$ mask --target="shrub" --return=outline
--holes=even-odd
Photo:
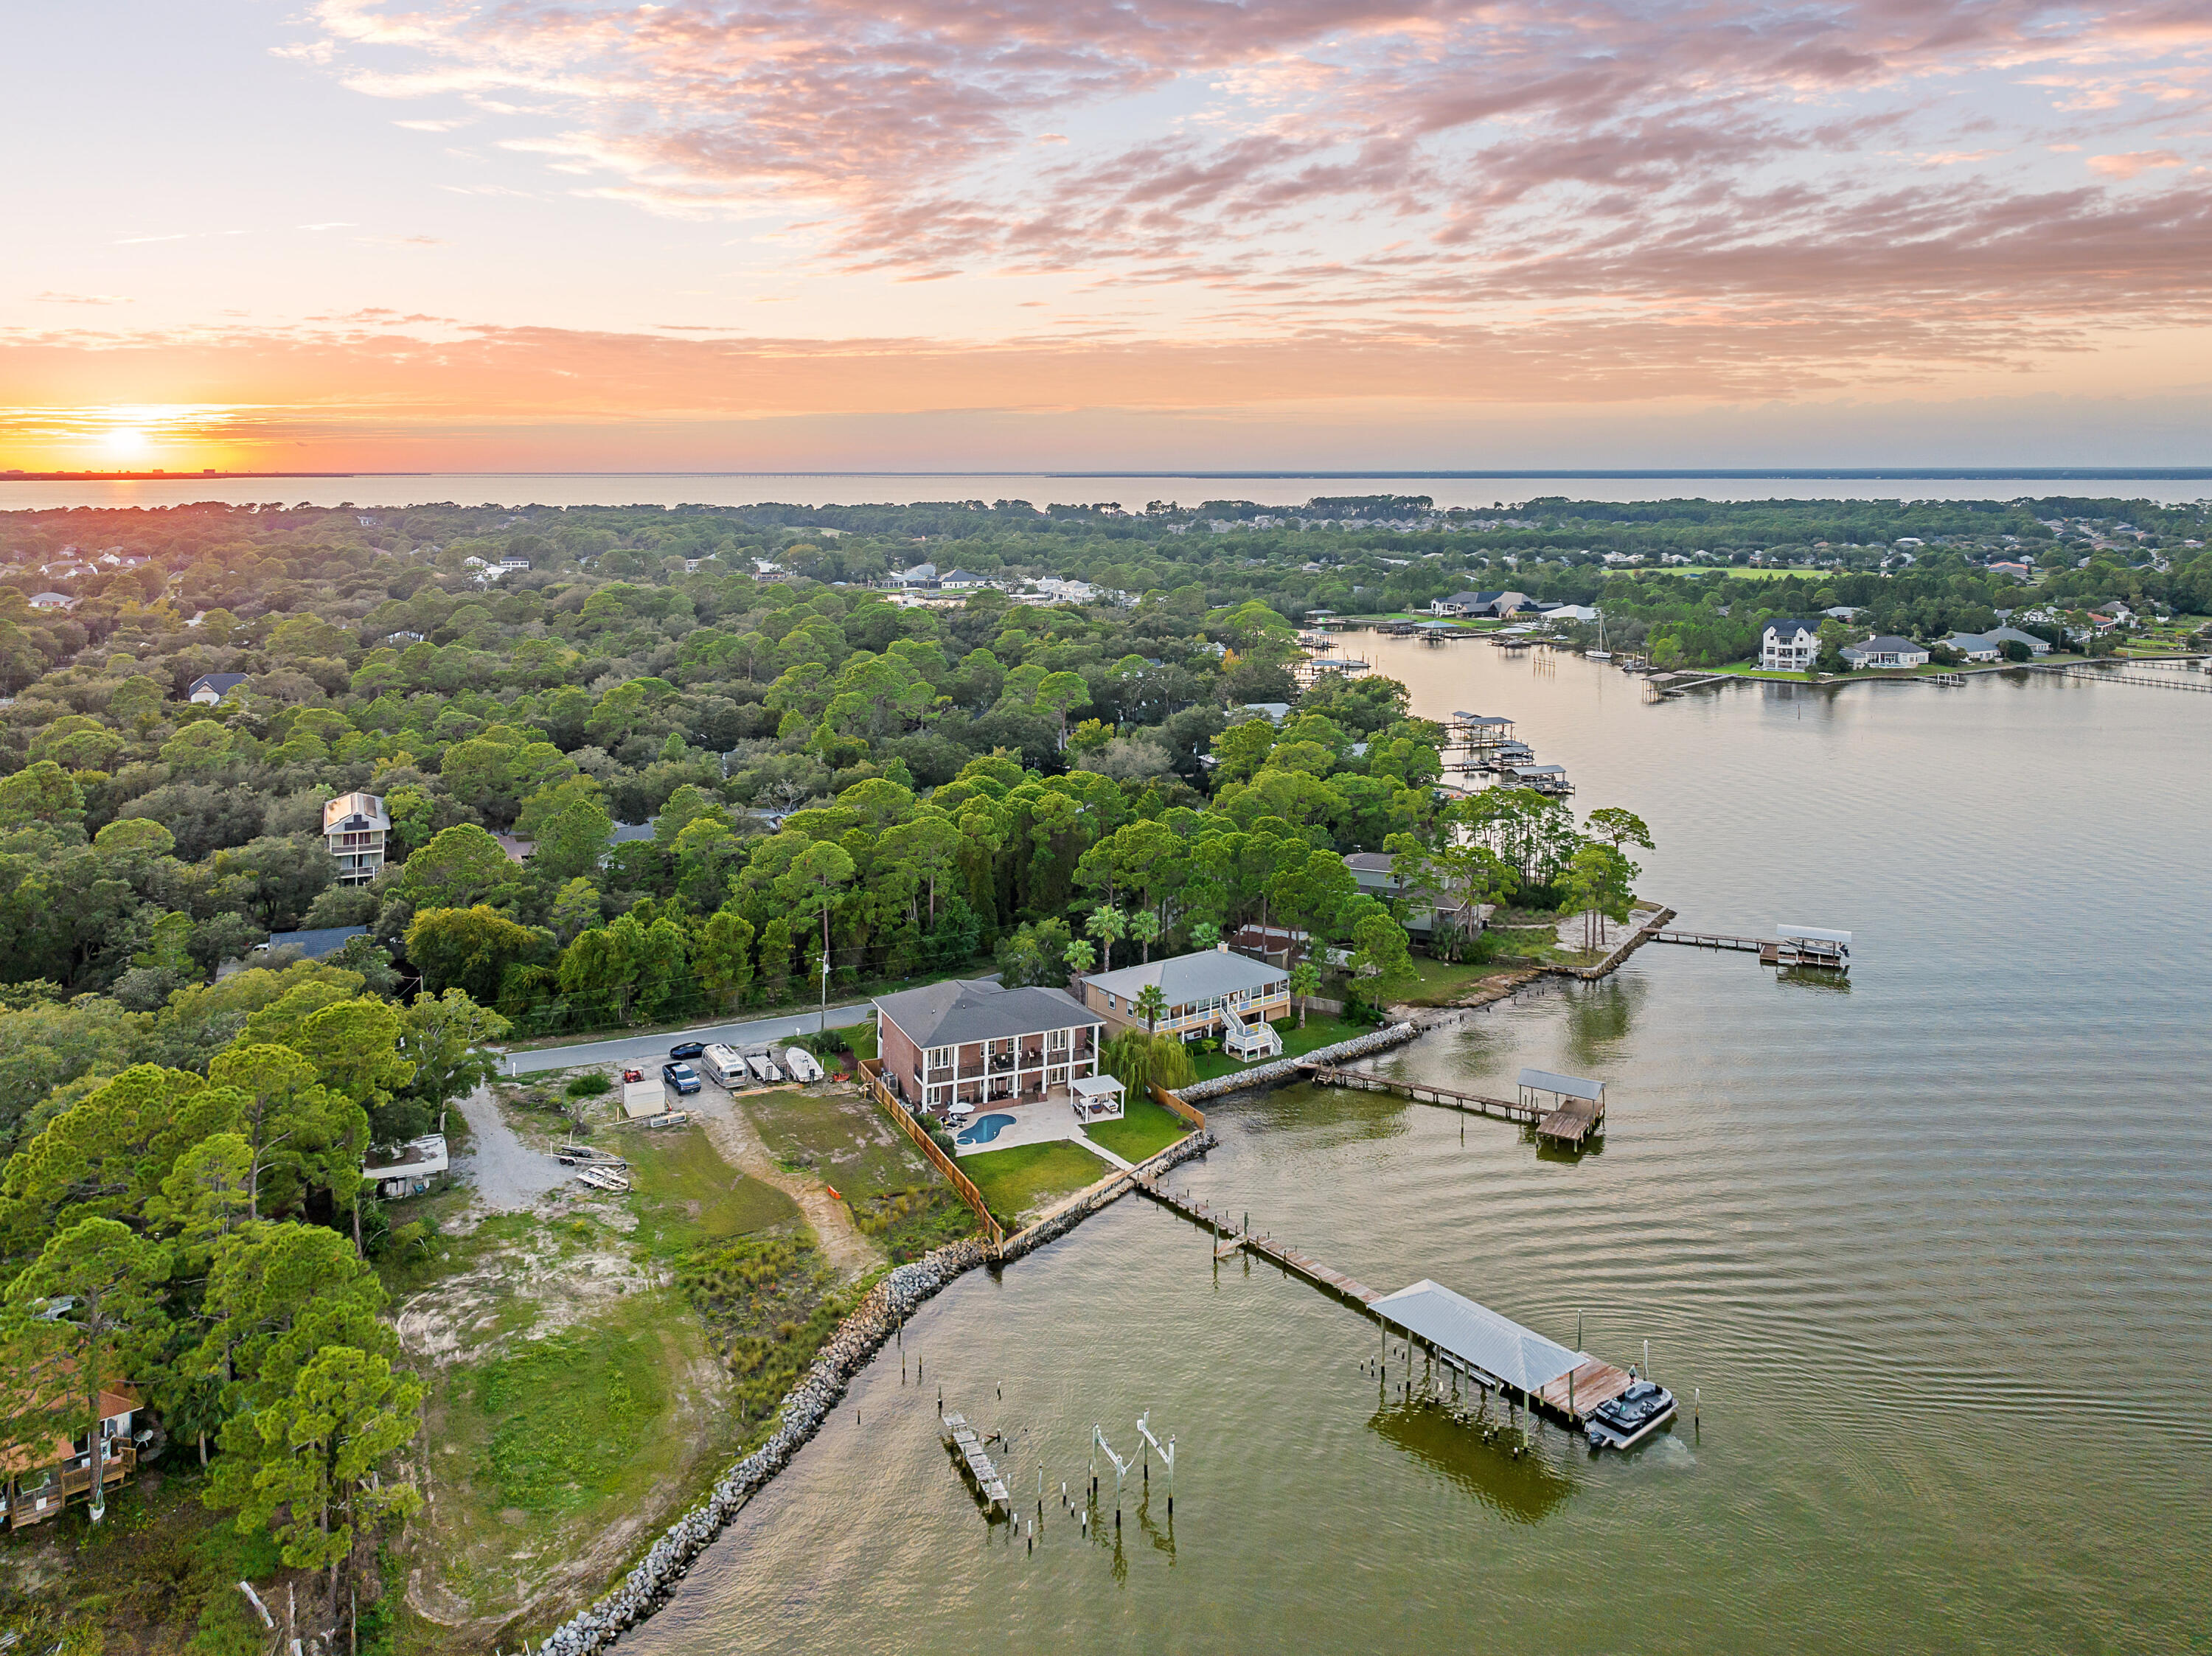
[[[611,1083],[603,1072],[592,1071],[573,1078],[566,1086],[565,1091],[569,1097],[586,1098],[604,1095],[611,1089]]]

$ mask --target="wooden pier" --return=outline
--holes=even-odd
[[[1211,1229],[1217,1237],[1216,1259],[1244,1249],[1364,1309],[1382,1296],[1378,1292],[1266,1234],[1248,1234],[1232,1216],[1222,1214],[1186,1194],[1165,1190],[1155,1180],[1138,1180],[1137,1187],[1165,1206]]]
[[[1427,1083],[1395,1080],[1367,1071],[1299,1061],[1316,1084],[1388,1092],[1413,1101],[1510,1121],[1534,1128],[1539,1137],[1578,1148],[1603,1127],[1603,1101],[1577,1099],[1560,1101],[1555,1107],[1520,1100],[1508,1100]]]
[[[981,1438],[960,1414],[942,1416],[942,1439],[947,1447],[960,1457],[988,1511],[995,1515],[1001,1513],[1011,1516],[1011,1502],[1007,1487],[983,1447]]]
[[[2191,682],[2179,676],[2152,676],[2139,672],[2125,672],[2069,664],[2045,667],[2044,670],[2056,672],[2064,676],[2102,682],[2115,682],[2149,688],[2172,688],[2202,693],[2212,693],[2212,682]]]
[[[1136,1187],[1172,1210],[1208,1228],[1218,1239],[1213,1253],[1217,1261],[1244,1250],[1337,1296],[1420,1346],[1434,1361],[1433,1382],[1440,1390],[1443,1375],[1455,1368],[1476,1384],[1506,1392],[1513,1389],[1474,1368],[1465,1359],[1429,1342],[1376,1308],[1386,1296],[1315,1259],[1262,1234],[1249,1234],[1233,1218],[1184,1193],[1164,1188],[1157,1180],[1139,1179]],[[1624,1392],[1633,1381],[1629,1374],[1600,1360],[1587,1357],[1571,1373],[1534,1391],[1519,1394],[1523,1404],[1540,1408],[1576,1425],[1589,1411]],[[947,1416],[948,1426],[959,1417]]]
[[[1754,937],[1674,930],[1652,931],[1651,941],[1696,947],[1759,953],[1774,949],[1778,946],[1774,940]]]

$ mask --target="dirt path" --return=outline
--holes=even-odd
[[[507,1124],[487,1087],[480,1087],[459,1102],[459,1108],[469,1125],[474,1142],[469,1156],[455,1160],[455,1171],[470,1173],[480,1201],[494,1211],[526,1210],[547,1192],[560,1188],[570,1175],[554,1157],[525,1145]]]
[[[730,1165],[782,1191],[799,1205],[812,1229],[825,1258],[843,1277],[855,1277],[883,1262],[884,1256],[876,1244],[859,1232],[845,1204],[832,1198],[819,1180],[787,1171],[772,1156],[740,1104],[720,1088],[705,1087],[685,1107],[699,1115],[718,1154]]]

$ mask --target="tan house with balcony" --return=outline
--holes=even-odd
[[[34,1423],[44,1411],[63,1399],[21,1392],[0,1403],[0,1437],[8,1446],[0,1449],[0,1516],[12,1530],[58,1516],[67,1502],[89,1497],[96,1467],[103,1489],[111,1490],[135,1472],[137,1452],[131,1423],[142,1404],[133,1387],[119,1380],[102,1385],[98,1401],[97,1441],[90,1433],[72,1439],[60,1431],[45,1432]],[[76,1366],[65,1358],[53,1360],[54,1368],[40,1371],[66,1390]],[[81,1409],[82,1393],[67,1400]]]
[[[992,981],[942,982],[879,998],[875,1002],[883,1080],[908,1106],[940,1113],[956,1104],[1019,1103],[1073,1098],[1073,1083],[1095,1075],[1102,1023],[1070,994],[1055,988],[1006,988]]]
[[[392,826],[381,797],[357,791],[325,802],[323,815],[323,829],[331,853],[337,864],[337,883],[343,884],[363,883],[374,879],[384,864],[386,839]]]
[[[1281,1040],[1269,1021],[1291,1015],[1291,1003],[1287,969],[1234,952],[1224,943],[1212,950],[1200,951],[1083,978],[1080,986],[1085,1008],[1118,1028],[1148,1028],[1190,1039],[1219,1034],[1225,1049],[1241,1058],[1274,1056],[1281,1052]],[[1150,1026],[1136,1010],[1136,1001],[1147,986],[1158,986],[1166,1010]]]

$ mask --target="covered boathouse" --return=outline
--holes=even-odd
[[[1585,1353],[1571,1350],[1431,1280],[1425,1279],[1370,1302],[1370,1308],[1386,1329],[1397,1329],[1447,1365],[1455,1367],[1483,1386],[1501,1389],[1577,1423],[1590,1410],[1627,1391],[1632,1376]]]

